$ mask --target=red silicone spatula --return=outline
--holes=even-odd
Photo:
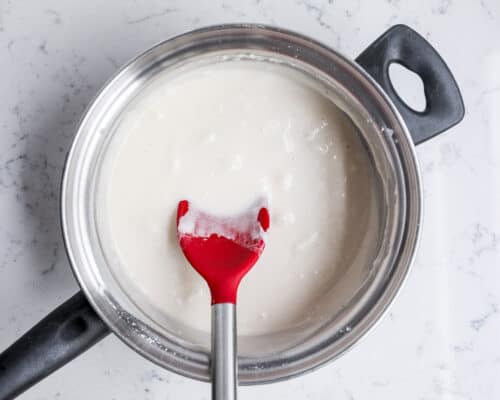
[[[248,211],[239,215],[230,217],[215,217],[195,208],[188,201],[184,200],[178,204],[177,224],[179,243],[187,259],[194,268],[206,281],[210,289],[212,301],[212,358],[211,362],[212,382],[212,398],[216,400],[236,400],[237,382],[236,317],[235,307],[238,287],[241,280],[257,261],[265,246],[265,233],[269,227],[270,220],[267,207],[254,207]]]

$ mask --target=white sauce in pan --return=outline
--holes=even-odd
[[[308,320],[313,308],[339,282],[349,285],[345,272],[368,259],[370,238],[376,226],[374,186],[368,158],[354,125],[331,101],[283,66],[266,66],[254,61],[233,61],[206,66],[177,75],[160,77],[131,104],[117,129],[105,201],[108,230],[118,262],[120,279],[133,287],[137,303],[147,303],[166,315],[190,327],[210,331],[210,296],[206,283],[187,263],[178,245],[175,222],[178,200],[188,199],[209,213],[224,215],[241,212],[262,196],[268,201],[271,220],[265,250],[259,261],[241,283],[238,298],[238,328],[240,334],[255,334],[279,331]]]

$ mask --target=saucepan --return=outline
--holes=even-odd
[[[322,87],[325,93],[353,122],[370,158],[380,200],[379,215],[381,223],[374,256],[363,270],[363,278],[355,288],[345,287],[334,294],[343,298],[342,306],[327,311],[328,317],[276,334],[239,337],[239,383],[257,384],[282,380],[308,372],[338,357],[357,342],[380,318],[399,290],[411,266],[418,242],[422,212],[422,193],[415,146],[452,127],[463,119],[464,107],[458,86],[444,61],[425,39],[407,26],[397,25],[385,32],[353,62],[334,50],[309,38],[290,31],[259,25],[244,24],[215,26],[190,32],[166,41],[148,50],[119,71],[103,88],[85,113],[66,160],[61,193],[61,212],[63,236],[72,268],[82,290],[46,317],[0,355],[0,399],[12,398],[69,361],[112,332],[133,349],[158,365],[185,376],[205,381],[210,379],[209,333],[179,327],[174,319],[159,322],[155,315],[131,300],[127,287],[119,283],[107,262],[97,227],[96,199],[99,195],[98,184],[104,158],[117,121],[125,106],[161,72],[198,63],[220,63],[236,59],[251,59],[257,62],[277,62],[299,71]],[[423,82],[426,102],[425,111],[418,112],[409,107],[395,91],[388,72],[391,63],[399,63],[420,76]]]

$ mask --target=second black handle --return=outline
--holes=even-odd
[[[377,82],[392,100],[408,127],[415,144],[421,143],[450,128],[462,120],[464,113],[464,104],[457,84],[451,72],[437,51],[421,36],[406,25],[395,25],[383,34],[355,59]],[[426,101],[426,107],[424,111],[418,112],[410,108],[397,94],[390,80],[389,73],[389,67],[391,63],[398,63],[419,75],[423,82]]]
[[[109,329],[91,307],[83,293],[79,292],[53,311],[2,353],[0,355],[0,400],[9,400],[14,398],[34,384],[82,353],[109,333]]]

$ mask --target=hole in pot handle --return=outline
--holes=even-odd
[[[396,62],[392,62],[389,66],[389,74],[390,80],[395,90],[401,101],[402,101],[415,112],[423,112],[426,107],[426,102],[423,82],[419,75],[407,69],[407,68]]]
[[[431,45],[421,36],[406,25],[395,25],[383,34],[356,58],[356,62],[368,72],[388,95],[400,113],[408,128],[415,144],[421,143],[450,128],[460,122],[464,115],[464,104],[457,84],[451,72],[441,57]],[[426,101],[426,108],[421,112],[411,109],[397,94],[390,80],[389,73],[389,65],[394,62],[398,63],[419,75],[423,82]]]

